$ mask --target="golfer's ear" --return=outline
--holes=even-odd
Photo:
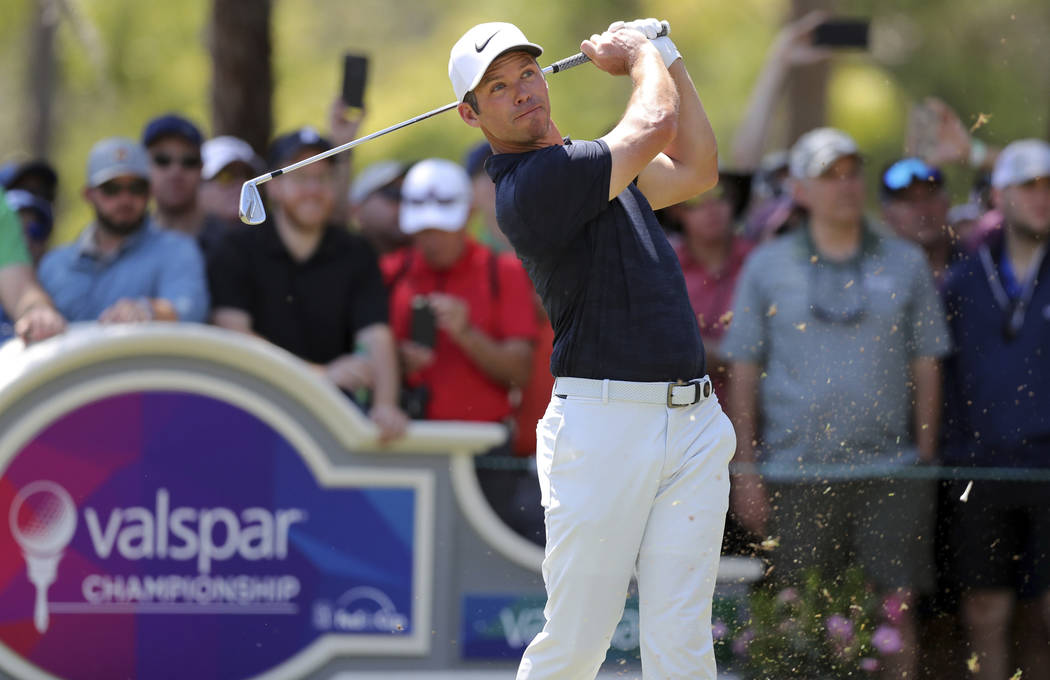
[[[462,102],[457,106],[457,111],[464,122],[473,127],[480,127],[480,122],[474,109],[466,102]]]

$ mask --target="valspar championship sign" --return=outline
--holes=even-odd
[[[429,633],[430,528],[433,481],[424,470],[334,469],[298,425],[261,401],[226,399],[185,391],[133,391],[87,399],[4,437],[0,453],[0,668],[18,678],[300,678],[338,654],[424,654]]]

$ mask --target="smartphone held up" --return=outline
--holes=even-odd
[[[341,99],[346,105],[352,108],[363,108],[365,88],[367,80],[368,59],[365,55],[350,53],[346,53],[344,57]]]
[[[848,19],[836,18],[819,23],[813,30],[813,45],[823,47],[839,49],[868,49],[869,43],[870,22],[865,19]]]

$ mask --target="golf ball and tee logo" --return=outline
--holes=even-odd
[[[47,590],[55,580],[62,553],[72,538],[76,522],[76,508],[68,493],[61,486],[49,481],[41,480],[32,483],[21,489],[11,505],[10,514],[10,526],[12,535],[22,551],[27,565],[29,580],[36,589],[33,619],[36,630],[42,633],[48,629],[49,615],[47,603]]]
[[[379,640],[395,653],[402,638],[406,653],[419,654],[429,625],[420,616],[420,517],[428,516],[432,479],[409,471],[373,471],[357,479],[322,468],[322,474],[279,428],[247,409],[209,396],[183,392],[139,392],[102,397],[60,414],[25,441],[11,445],[0,437],[0,509],[9,519],[0,525],[0,669],[21,678],[178,677],[212,678],[301,677],[335,654],[367,653]]]

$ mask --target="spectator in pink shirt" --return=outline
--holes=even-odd
[[[726,189],[726,183],[722,180],[714,189],[690,200],[666,208],[661,216],[667,229],[681,233],[671,240],[681,264],[689,298],[698,322],[706,353],[708,370],[717,394],[724,394],[728,376],[728,366],[721,356],[719,345],[728,325],[733,293],[738,275],[744,261],[754,244],[736,235],[733,228],[733,203]]]

